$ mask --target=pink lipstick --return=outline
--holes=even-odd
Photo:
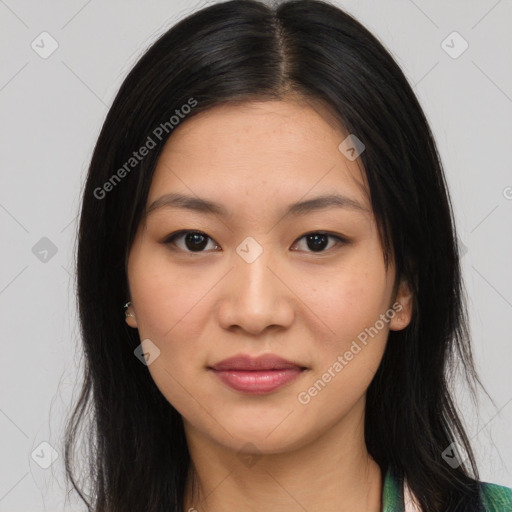
[[[221,380],[224,383],[233,389],[243,392],[253,394],[264,394],[275,390],[290,382],[299,376],[306,368],[300,364],[292,362],[272,354],[267,354],[257,357],[242,354],[224,360],[209,367]]]

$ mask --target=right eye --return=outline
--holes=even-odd
[[[207,252],[203,250],[207,245],[207,241],[210,240],[214,242],[215,248],[220,247],[210,237],[201,231],[185,230],[180,230],[169,235],[163,242],[166,245],[173,245],[173,251],[176,247],[180,250],[190,253],[194,253]],[[184,238],[184,247],[177,244],[176,241]]]

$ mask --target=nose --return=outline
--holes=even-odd
[[[217,312],[219,324],[226,330],[240,329],[252,335],[259,335],[266,329],[288,328],[293,322],[296,310],[295,296],[293,292],[293,283],[288,283],[290,276],[285,275],[282,265],[278,265],[276,260],[271,257],[270,250],[265,249],[254,261],[246,260],[237,254],[234,258],[234,267],[225,277]]]

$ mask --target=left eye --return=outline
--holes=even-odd
[[[195,253],[206,252],[203,250],[207,245],[208,240],[214,242],[215,248],[221,248],[216,242],[203,232],[197,231],[179,231],[168,236],[163,243],[167,245],[171,244],[186,252],[197,252]],[[314,252],[325,252],[328,243],[328,239],[336,239],[334,245],[339,244],[343,244],[349,242],[344,238],[334,234],[323,232],[312,232],[302,236],[298,240],[305,239],[308,247]],[[179,246],[175,241],[184,237],[185,243],[185,248]],[[331,249],[333,246],[331,245],[327,250]],[[294,246],[298,244],[296,242]]]
[[[336,242],[327,249],[327,250],[331,249],[334,245],[340,245],[344,244],[348,242],[345,238],[332,234],[324,232],[313,232],[302,236],[299,240],[306,239],[307,246],[313,249],[312,253],[313,252],[326,252],[326,246],[329,238],[336,240]]]

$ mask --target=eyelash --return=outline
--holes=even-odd
[[[210,237],[205,233],[201,231],[189,230],[182,230],[169,234],[162,243],[165,245],[172,245],[174,246],[173,250],[180,250],[188,254],[200,254],[208,251],[191,251],[178,248],[175,243],[175,240],[180,237],[187,234],[197,234],[203,236],[212,241],[218,246],[218,244]],[[321,231],[313,231],[303,235],[297,239],[297,241],[312,235],[323,235],[337,240],[336,244],[328,249],[316,252],[314,251],[305,251],[313,254],[324,254],[333,249],[338,245],[348,244],[350,242],[345,238],[329,232]]]

